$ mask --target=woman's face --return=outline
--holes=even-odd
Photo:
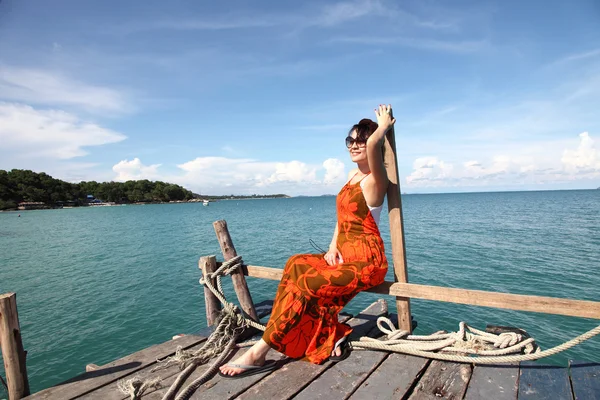
[[[347,146],[350,145],[348,148],[352,161],[357,163],[363,161],[367,160],[366,142],[360,142],[355,140],[357,135],[356,129],[354,130],[349,137],[350,140],[347,139]]]

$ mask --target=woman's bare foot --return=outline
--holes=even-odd
[[[331,354],[331,356],[337,356],[337,357],[341,356],[342,353],[341,346],[338,346],[336,349],[335,347]]]
[[[266,355],[269,351],[269,347],[262,339],[254,345],[238,358],[230,363],[234,364],[249,365],[260,366],[264,365],[266,360]],[[237,368],[226,365],[221,366],[220,370],[223,374],[233,376],[241,373],[245,371],[245,369]]]

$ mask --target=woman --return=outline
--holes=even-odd
[[[266,362],[266,353],[272,348],[292,358],[303,358],[318,365],[326,360],[341,361],[349,355],[347,339],[352,330],[350,326],[338,322],[338,313],[359,292],[381,284],[384,280],[388,266],[380,233],[377,226],[382,205],[389,183],[383,161],[383,146],[385,135],[395,122],[391,115],[391,106],[380,105],[375,111],[378,124],[366,118],[352,127],[345,141],[352,160],[358,166],[348,174],[348,181],[336,198],[338,220],[328,253],[322,255],[302,254],[293,256],[287,261],[277,292],[271,316],[261,340],[235,361],[220,367],[220,374],[225,377],[240,377],[274,369],[276,365],[274,361]]]

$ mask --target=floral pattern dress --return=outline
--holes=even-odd
[[[274,349],[292,358],[301,358],[319,365],[329,357],[337,341],[350,334],[352,330],[350,326],[338,322],[338,314],[347,303],[358,293],[380,284],[384,281],[388,266],[385,255],[383,241],[376,223],[370,212],[363,194],[360,181],[350,185],[350,180],[341,190],[336,199],[338,232],[337,247],[342,255],[343,263],[329,266],[321,254],[300,254],[292,256],[286,263],[276,295],[270,319],[262,338]]]

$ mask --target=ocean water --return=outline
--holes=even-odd
[[[24,346],[28,352],[27,367],[32,391],[38,391],[83,372],[87,363],[102,364],[168,339],[179,333],[193,333],[205,325],[205,314],[197,264],[200,256],[215,254],[222,259],[212,225],[215,220],[226,219],[236,248],[247,264],[282,268],[290,254],[315,252],[308,240],[312,239],[326,249],[335,225],[335,197],[301,197],[288,199],[234,200],[211,203],[208,208],[198,204],[173,204],[32,211],[0,213],[0,293],[16,291]],[[422,284],[600,301],[600,190],[416,195],[403,196],[409,281]],[[595,327],[600,321],[419,300],[412,300],[412,312],[418,323],[417,333],[426,334],[442,329],[456,331],[461,320],[482,329],[488,324],[518,326],[528,331],[545,350]],[[569,358],[600,362],[600,338],[596,338],[545,361],[564,366]],[[247,278],[256,302],[274,297],[277,282]],[[346,311],[356,313],[381,296],[363,292],[347,306]],[[391,261],[388,220],[383,212],[381,229]],[[229,281],[225,290],[234,297]],[[387,297],[390,305],[394,309],[393,297]],[[0,389],[0,398],[7,397]]]

